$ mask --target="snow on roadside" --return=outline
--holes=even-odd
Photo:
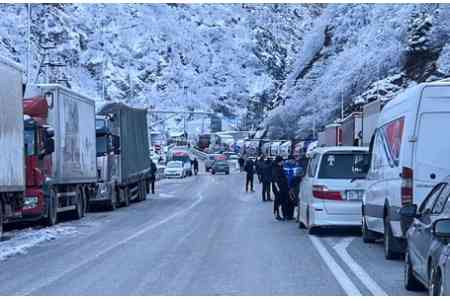
[[[9,257],[17,255],[22,255],[27,253],[29,249],[35,246],[44,242],[54,240],[60,237],[70,235],[77,233],[76,227],[72,226],[56,225],[58,226],[49,227],[38,229],[29,228],[24,230],[13,231],[3,235],[7,238],[10,237],[10,239],[0,242],[0,261],[4,261]]]

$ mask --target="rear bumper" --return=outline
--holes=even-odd
[[[310,222],[310,226],[314,227],[319,226],[340,227],[338,226],[349,227],[361,227],[362,223],[362,217],[361,213],[357,214],[332,214],[328,213],[323,207],[316,207],[312,206],[310,209],[310,214],[311,218]]]

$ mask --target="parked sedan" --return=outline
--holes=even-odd
[[[211,172],[214,176],[217,173],[224,173],[228,176],[230,172],[230,168],[228,162],[225,160],[218,160],[213,163]]]
[[[311,154],[306,173],[301,183],[299,202],[299,226],[308,228],[310,233],[315,229],[321,227],[350,226],[361,226],[362,199],[365,187],[363,178],[365,177],[368,163],[368,149],[361,147],[324,147],[315,149]]]
[[[438,267],[434,268],[435,272],[433,274],[433,284],[434,286],[433,291],[435,291],[433,294],[435,295],[446,296],[450,295],[450,245],[446,245],[443,249],[439,258],[438,263]],[[450,238],[450,234],[444,232],[448,240]]]
[[[450,237],[450,204],[448,201],[450,194],[450,177],[449,177],[434,187],[421,204],[419,208],[415,205],[406,206],[400,209],[400,216],[412,219],[412,223],[409,227],[406,233],[407,243],[407,247],[405,255],[404,284],[406,289],[411,290],[421,289],[425,287],[431,295],[440,294],[442,287],[442,270],[439,266],[439,262]]]
[[[186,175],[186,171],[183,165],[183,162],[181,161],[171,161],[169,162],[168,162],[164,171],[164,177],[169,178],[184,178]]]

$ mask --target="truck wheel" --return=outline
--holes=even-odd
[[[81,189],[77,189],[76,192],[76,202],[75,206],[76,206],[75,210],[73,214],[74,215],[74,219],[78,220],[82,218],[83,216],[83,200],[82,191]]]
[[[366,223],[364,214],[363,213],[362,220],[362,238],[364,243],[373,243],[375,242],[377,237],[375,233],[374,232],[369,230]]]
[[[46,226],[52,226],[56,224],[57,222],[57,199],[55,191],[52,190],[50,194],[50,196],[48,200],[48,208],[47,217],[44,222]]]
[[[397,242],[395,237],[393,236],[388,216],[387,215],[384,219],[384,248],[385,258],[388,260],[396,259],[399,258],[400,254],[394,250]]]
[[[130,205],[129,194],[129,192],[128,187],[124,187],[126,188],[121,189],[121,200],[122,198],[124,202],[124,206],[126,207]]]
[[[0,204],[0,239],[2,238],[3,230],[3,211],[1,203]]]

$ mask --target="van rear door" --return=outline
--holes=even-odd
[[[416,141],[414,149],[413,171],[414,189],[414,196],[413,201],[417,204],[421,203],[432,187],[439,183],[442,179],[450,174],[450,86],[428,86],[424,88],[420,102],[415,133]]]

